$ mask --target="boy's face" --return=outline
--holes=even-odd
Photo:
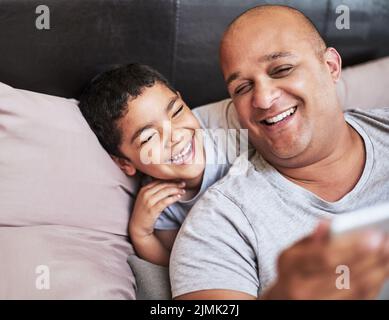
[[[128,111],[118,124],[122,132],[122,142],[119,149],[129,160],[120,160],[119,165],[126,174],[132,175],[138,170],[157,179],[168,180],[189,180],[201,177],[205,166],[203,144],[201,133],[199,122],[178,94],[173,92],[164,85],[157,82],[153,87],[146,87],[138,97],[128,101]]]

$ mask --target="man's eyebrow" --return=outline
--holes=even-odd
[[[269,54],[268,54],[261,57],[258,61],[261,63],[266,62],[270,62],[276,60],[280,58],[289,57],[295,57],[295,55],[290,52],[274,52]],[[229,86],[229,84],[238,78],[239,78],[240,74],[240,72],[234,72],[228,77],[226,81],[226,85]]]
[[[259,62],[270,62],[280,58],[287,57],[294,57],[295,55],[290,52],[275,52],[262,56],[259,60]]]
[[[135,140],[136,138],[140,136],[143,131],[149,129],[153,127],[153,125],[151,124],[147,124],[136,131],[134,135],[132,136],[131,141],[131,145]],[[179,98],[180,97],[176,96],[175,97],[171,99],[166,107],[166,111],[168,114],[173,107],[175,103]]]
[[[240,72],[235,72],[233,73],[227,78],[226,83],[227,87],[228,87],[230,83],[237,79],[240,75]]]

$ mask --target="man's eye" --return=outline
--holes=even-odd
[[[235,90],[234,94],[237,95],[243,94],[249,91],[250,87],[250,85],[246,84],[248,85],[244,85],[239,87]]]
[[[184,107],[182,104],[176,112],[173,112],[175,113],[171,116],[173,117],[177,116],[183,109]]]
[[[155,134],[151,135],[144,140],[142,140],[140,145],[142,146],[144,144],[151,140],[154,135]]]
[[[285,76],[289,74],[293,68],[292,66],[286,66],[288,67],[284,67],[274,70],[271,74],[271,76],[276,77],[280,77]]]

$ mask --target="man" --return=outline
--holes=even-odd
[[[230,171],[234,171],[208,190],[202,199],[195,205],[183,225],[173,249],[170,268],[173,296],[178,299],[203,299],[310,298],[375,298],[389,274],[389,241],[384,234],[374,231],[354,233],[333,238],[328,236],[329,222],[321,222],[344,212],[389,200],[389,108],[371,112],[351,111],[344,115],[336,95],[335,85],[341,74],[341,59],[335,48],[328,48],[310,21],[300,12],[292,8],[279,6],[260,6],[247,11],[232,23],[223,36],[220,51],[221,66],[228,89],[236,108],[241,126],[248,129],[250,141],[257,151],[245,170],[236,174],[240,170],[239,161]],[[341,290],[336,288],[337,268],[341,264],[350,269],[350,290]]]

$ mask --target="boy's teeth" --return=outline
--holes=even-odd
[[[292,107],[286,111],[276,116],[271,118],[265,119],[265,122],[268,124],[274,124],[282,120],[288,116],[294,113],[296,109],[296,107]]]
[[[186,156],[190,154],[192,151],[192,142],[191,142],[177,155],[172,157],[171,160],[174,164],[178,164],[183,162]]]

